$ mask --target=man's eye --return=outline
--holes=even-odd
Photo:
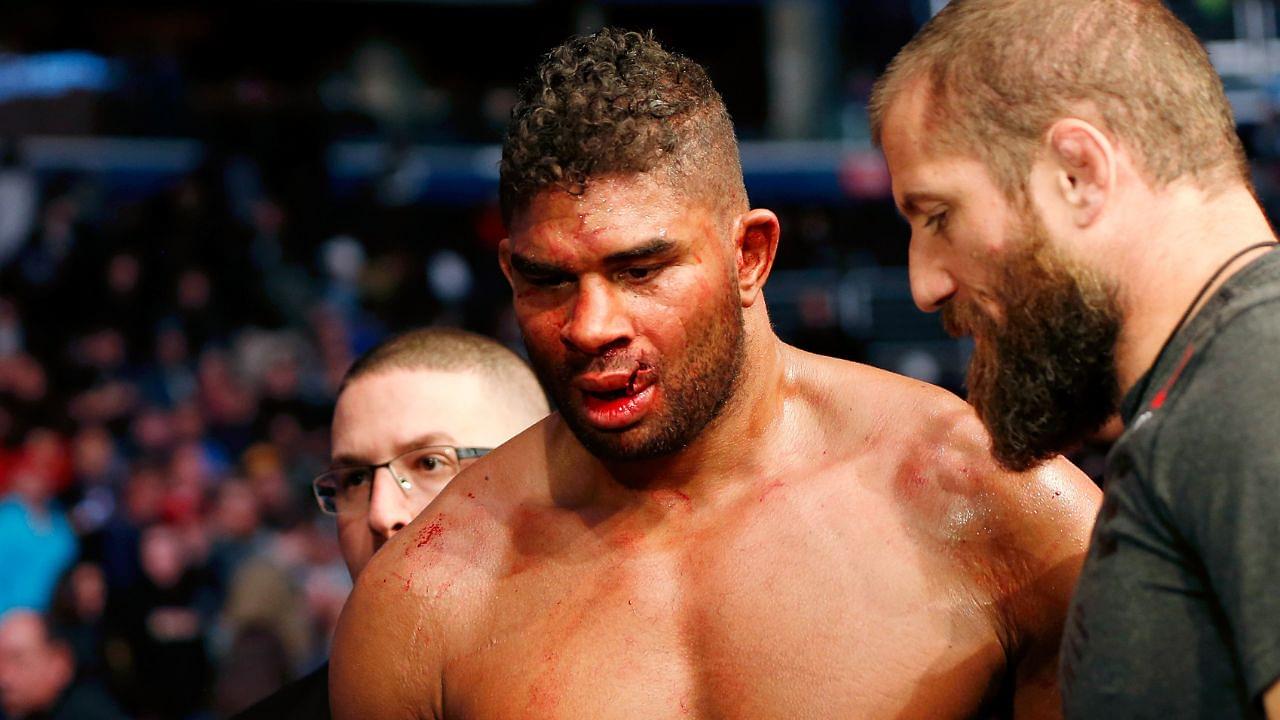
[[[659,267],[633,267],[625,269],[621,273],[624,279],[632,281],[643,281],[651,279],[658,273]]]
[[[525,280],[530,284],[537,287],[552,288],[564,285],[572,280],[570,276],[562,274],[550,274],[546,275],[530,274],[525,274]]]
[[[341,484],[343,488],[352,488],[357,487],[369,481],[371,474],[370,470],[366,468],[347,471],[341,476]]]
[[[454,467],[452,462],[448,458],[438,454],[426,454],[419,458],[414,462],[414,471],[420,473],[429,473],[434,474],[454,471]]]
[[[946,211],[942,211],[929,216],[928,217],[925,224],[925,228],[931,228],[936,231],[940,231],[945,228],[948,214]]]

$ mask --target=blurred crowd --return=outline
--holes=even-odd
[[[422,242],[418,217],[379,217],[381,243],[339,234],[321,242],[293,242],[306,207],[291,207],[262,195],[233,208],[221,175],[196,175],[157,195],[134,203],[105,204],[90,180],[67,178],[44,184],[31,226],[0,262],[0,610],[35,608],[48,620],[47,634],[73,649],[77,683],[94,685],[130,716],[151,718],[224,717],[323,661],[330,633],[351,585],[329,520],[316,509],[309,482],[327,463],[328,424],[335,386],[354,357],[389,332],[419,324],[448,323],[513,338],[498,307],[506,296],[485,284],[502,281],[485,245],[470,238],[464,251],[450,249],[449,212],[432,213],[434,242]],[[8,676],[23,669],[0,624],[0,697]]]

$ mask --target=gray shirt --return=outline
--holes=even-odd
[[[1126,430],[1109,455],[1104,499],[1064,632],[1061,666],[1065,710],[1068,718],[1207,718],[1262,717],[1261,695],[1280,675],[1280,414],[1280,253],[1272,250],[1230,278],[1176,337],[1146,376],[1126,396],[1121,407]]]

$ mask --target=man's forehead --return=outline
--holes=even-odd
[[[352,380],[339,397],[338,404],[344,409],[354,409],[360,411],[375,409],[390,400],[397,400],[396,407],[432,399],[443,404],[460,394],[476,391],[482,385],[483,377],[473,369],[445,369],[421,367],[399,367],[393,366],[376,370]]]
[[[495,413],[507,412],[502,398],[495,395],[495,385],[492,377],[476,370],[395,369],[370,373],[352,382],[340,396],[331,431],[331,462],[338,465],[382,462],[397,454],[425,445],[484,445],[489,439],[486,429],[495,425]]]
[[[941,201],[958,191],[966,189],[975,181],[984,184],[993,182],[986,163],[973,153],[946,140],[935,121],[931,122],[930,92],[925,81],[914,81],[902,90],[889,106],[882,134],[882,147],[889,167],[894,198],[899,210],[909,216],[923,204]]]
[[[672,182],[666,172],[603,175],[589,179],[577,194],[558,188],[548,188],[534,195],[523,209],[514,216],[510,230],[513,241],[540,233],[575,234],[587,238],[608,231],[615,232],[633,227],[668,224],[710,213],[703,202]]]

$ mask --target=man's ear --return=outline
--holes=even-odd
[[[773,212],[763,209],[754,209],[741,216],[736,225],[737,274],[741,305],[745,308],[752,306],[758,299],[771,271],[775,259],[780,233],[779,221]]]
[[[1053,193],[1058,201],[1065,204],[1066,215],[1075,226],[1082,228],[1095,224],[1108,202],[1115,188],[1117,156],[1116,147],[1095,125],[1077,118],[1065,118],[1054,123],[1047,133],[1048,158],[1054,174]]]
[[[514,283],[512,278],[511,257],[511,242],[509,237],[505,237],[499,242],[498,249],[499,264],[503,274],[514,291]]]

